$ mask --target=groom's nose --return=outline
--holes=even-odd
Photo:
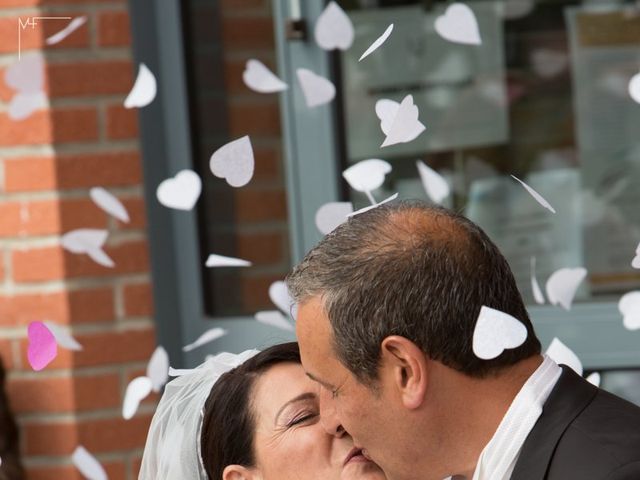
[[[322,387],[320,395],[320,422],[324,430],[329,434],[333,436],[340,437],[344,435],[345,431],[337,415],[337,412],[333,401],[331,397],[331,392]]]

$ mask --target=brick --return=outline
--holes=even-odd
[[[264,275],[256,277],[246,277],[242,278],[241,288],[242,290],[243,308],[250,310],[255,310],[267,308],[272,308],[272,304],[269,298],[268,291],[271,284],[276,281],[283,279],[287,272],[283,271],[281,275]]]
[[[279,220],[286,220],[287,216],[286,194],[284,190],[266,191],[245,188],[234,191],[234,195],[236,207],[236,219],[240,222],[255,222]]]
[[[110,322],[115,318],[114,295],[111,287],[68,291],[68,295],[70,323],[79,323]]]
[[[241,234],[237,236],[237,249],[239,257],[250,261],[255,265],[262,265],[277,264],[284,261],[283,248],[284,239],[282,233],[265,233]]]
[[[139,284],[125,285],[123,293],[124,297],[125,315],[131,317],[144,317],[153,315],[153,306],[151,285],[147,283]]]
[[[34,27],[28,26],[20,29],[19,18],[21,19],[22,25],[26,25],[29,18],[26,14],[19,17],[8,17],[0,18],[0,38],[3,38],[3,42],[0,45],[0,53],[13,53],[18,51],[19,39],[21,48],[24,51],[31,50],[40,47],[44,44],[44,33],[39,24]]]
[[[232,136],[255,135],[274,136],[279,136],[281,132],[280,127],[280,112],[278,104],[274,101],[243,104],[233,104],[228,106],[229,116],[229,131]]]
[[[40,376],[36,378],[22,379],[14,378],[8,383],[7,390],[14,406],[14,410],[19,414],[32,413],[50,413],[79,412],[99,409],[118,408],[121,404],[120,379],[116,373],[89,376],[77,375],[70,377],[50,377]]]
[[[85,142],[96,140],[98,139],[98,124],[97,113],[94,107],[89,108],[82,108],[53,110],[52,114],[53,142],[58,143]]]
[[[93,96],[101,94],[128,94],[133,84],[133,67],[130,61],[104,61],[81,62],[58,64],[51,64],[47,66],[49,82],[49,90],[51,97],[86,96]]]
[[[137,109],[128,109],[119,104],[109,106],[106,113],[107,117],[106,120],[107,138],[112,139],[124,139],[137,138],[139,133],[138,128],[138,113]]]
[[[12,252],[13,278],[15,282],[27,282],[53,280],[63,279],[65,274],[63,250],[59,247],[47,247],[28,250],[19,250]]]
[[[273,148],[254,148],[255,167],[254,178],[256,180],[270,180],[279,179],[281,176],[281,171],[280,166],[282,161],[279,149]]]
[[[0,357],[6,370],[10,370],[14,368],[13,356],[12,349],[12,344],[11,340],[5,339],[0,338]],[[0,326],[5,325],[4,320],[1,316],[0,319]]]
[[[53,136],[50,116],[48,111],[38,110],[23,120],[17,121],[10,119],[6,113],[0,114],[0,146],[30,145],[43,144],[49,144],[53,141]]]
[[[99,46],[105,46],[109,47],[118,46],[128,46],[131,44],[130,31],[129,16],[126,10],[120,11],[111,11],[100,13],[98,19],[98,42]]]
[[[5,172],[5,192],[13,192],[43,190],[51,190],[55,189],[56,183],[56,165],[55,158],[51,157],[25,157],[7,160],[4,162]]]
[[[26,466],[27,475],[29,480],[84,480],[85,477],[72,465],[65,466],[55,465],[41,465],[40,463],[36,466]],[[100,461],[107,474],[108,480],[126,480],[126,467],[123,461]],[[69,457],[72,452],[65,456]]]
[[[223,42],[226,48],[235,50],[240,49],[255,49],[272,50],[274,47],[274,30],[272,17],[250,17],[240,16],[238,17],[228,17],[223,19],[222,26],[222,32]]]

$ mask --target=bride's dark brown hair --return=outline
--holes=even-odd
[[[298,343],[292,342],[270,347],[252,357],[239,366],[222,375],[214,385],[205,403],[201,439],[201,456],[209,480],[222,480],[225,467],[229,465],[240,465],[248,468],[255,467],[255,447],[254,442],[255,418],[251,403],[251,398],[255,380],[273,366],[282,363],[301,363]]]

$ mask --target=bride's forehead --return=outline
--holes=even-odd
[[[254,387],[252,394],[252,398],[254,406],[262,409],[280,408],[283,404],[300,395],[308,392],[317,393],[318,388],[316,384],[306,376],[302,365],[295,363],[281,363],[273,366],[259,376]]]

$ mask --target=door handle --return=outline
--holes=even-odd
[[[286,21],[285,26],[285,34],[287,40],[306,40],[307,36],[307,23],[302,17],[301,4],[301,0],[289,0],[289,16]]]

